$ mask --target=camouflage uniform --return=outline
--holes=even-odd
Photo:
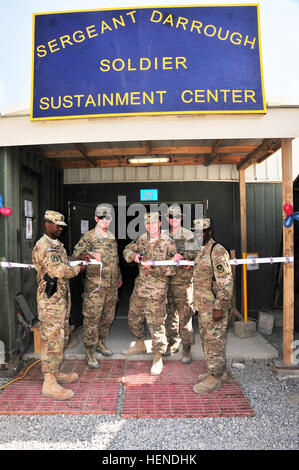
[[[165,329],[167,294],[169,279],[175,272],[175,266],[158,266],[147,268],[140,264],[139,267],[139,274],[135,280],[134,288],[130,300],[130,305],[128,317],[129,326],[135,341],[145,340],[145,332],[144,321],[146,320],[152,339],[152,348],[153,352],[162,354],[166,351],[167,343]],[[139,237],[136,241],[129,243],[122,254],[127,262],[132,262],[137,254],[142,255],[142,262],[153,260],[159,261],[170,259],[176,254],[176,248],[174,242],[166,235],[162,233],[158,239],[150,239],[148,234],[146,233]]]
[[[167,317],[165,323],[167,338],[170,345],[175,343],[180,333],[183,345],[192,345],[194,342],[194,331],[192,327],[192,318],[193,312],[188,302],[188,297],[187,293],[191,282],[193,271],[192,266],[188,269],[184,266],[176,267],[175,275],[169,278],[169,286],[167,298]],[[194,233],[189,230],[181,226],[180,234],[170,234],[176,245],[177,253],[181,254],[185,260],[194,261],[197,251],[193,250]]]
[[[33,250],[32,257],[33,265],[37,272],[37,282],[38,284],[37,293],[38,315],[41,327],[42,353],[41,359],[42,363],[42,372],[56,374],[63,359],[63,353],[68,343],[69,337],[69,320],[71,303],[70,298],[69,279],[74,277],[80,272],[80,266],[71,267],[68,263],[68,259],[66,251],[62,243],[58,239],[54,240],[50,238],[46,234],[38,240]],[[48,298],[45,292],[46,282],[43,278],[46,273],[52,278],[57,277],[57,290],[55,294]],[[47,211],[46,213],[55,213],[51,211]],[[55,223],[60,221],[51,220]]]
[[[86,269],[83,298],[83,339],[85,346],[92,346],[96,344],[99,338],[103,338],[108,335],[112,323],[115,317],[115,310],[118,297],[118,284],[121,279],[119,264],[118,252],[116,239],[112,233],[107,231],[107,236],[103,236],[96,227],[84,234],[76,245],[71,259],[79,259],[80,255],[85,254],[89,254],[92,258],[92,252],[100,253],[102,258],[102,272],[99,265],[88,265]]]
[[[228,253],[223,246],[217,243],[211,238],[199,251],[195,260],[192,283],[193,291],[193,309],[198,311],[198,321],[200,336],[209,374],[217,378],[222,376],[225,371],[226,367],[225,353],[228,313],[231,308],[232,295],[233,291],[233,280]],[[223,313],[223,317],[220,321],[214,322],[212,316],[213,309],[222,309]]]

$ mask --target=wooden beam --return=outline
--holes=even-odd
[[[239,170],[239,175],[240,197],[240,213],[241,235],[241,252],[247,252],[247,218],[246,195],[246,187],[245,174],[245,170]]]
[[[293,351],[292,347],[292,343],[294,336],[294,263],[285,264],[283,267],[283,363],[286,365],[292,365],[292,355]],[[293,189],[292,166],[292,148],[291,139],[282,139],[281,143],[282,155],[282,205],[288,203],[293,205]],[[283,256],[289,257],[294,256],[294,230],[293,226],[286,228],[283,225]]]
[[[217,149],[222,141],[223,140],[217,139],[219,140],[216,140],[212,147],[211,153],[206,158],[204,164],[206,166],[210,165],[217,156]]]
[[[128,167],[145,166],[156,166],[163,165],[161,166],[188,165],[203,165],[205,157],[204,156],[190,157],[179,157],[173,156],[170,162],[167,163],[135,164],[134,165],[129,163],[127,158],[94,159],[95,167],[98,168]],[[64,169],[79,168],[90,168],[90,164],[87,160],[78,158],[79,159],[65,159],[61,160],[55,159],[49,159],[53,162],[58,166]],[[213,162],[213,164],[233,164],[235,165],[240,162],[242,156],[238,155],[234,156],[218,156]]]
[[[149,157],[151,154],[151,145],[150,141],[147,141],[146,144],[146,153]]]
[[[91,158],[110,157],[133,156],[144,156],[148,155],[148,146],[144,145],[139,147],[126,147],[104,148],[92,148],[87,151],[86,155]],[[203,146],[163,146],[151,147],[150,151],[150,155],[207,155],[212,153],[212,146],[208,145]],[[39,153],[45,158],[57,159],[66,158],[73,158],[80,157],[81,153],[79,149],[64,149],[60,150],[44,150]],[[242,154],[246,155],[256,149],[256,145],[240,145],[234,146],[228,145],[230,146],[219,146],[217,149],[217,155],[234,154],[238,155]]]
[[[96,163],[87,155],[87,153],[86,149],[83,144],[78,143],[74,143],[76,144],[73,144],[79,151],[81,155],[83,155],[86,160],[92,165],[90,166],[96,167]]]
[[[26,151],[30,152],[36,156],[40,158],[42,156],[38,150],[35,146],[23,146],[22,148]]]
[[[261,161],[266,158],[273,152],[277,145],[278,143],[280,146],[280,140],[274,139],[276,140],[270,139],[264,139],[261,145],[259,146],[243,159],[243,160],[237,167],[238,170],[244,170],[248,168],[251,164]]]
[[[239,178],[240,200],[240,218],[241,240],[241,257],[243,253],[247,253],[247,218],[246,195],[246,187],[245,174],[245,170],[239,170]],[[242,286],[241,305],[241,311],[245,321],[244,312],[244,296],[243,287],[245,279],[244,278],[244,272],[242,269],[242,278],[243,282]]]

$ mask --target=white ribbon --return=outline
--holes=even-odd
[[[283,262],[287,264],[294,261],[294,257],[273,257],[269,258],[261,258],[239,259],[230,259],[229,264],[233,265],[237,265],[246,264],[253,265],[267,263],[279,263]],[[153,267],[154,266],[172,265],[176,266],[187,265],[194,266],[194,261],[181,260],[177,262],[171,261],[173,260],[163,261],[151,260],[146,262],[140,262],[144,265],[151,263]]]
[[[245,264],[252,265],[268,263],[272,264],[275,263],[285,263],[287,264],[294,261],[294,257],[269,257],[265,258],[261,258],[239,259],[231,259],[228,264],[235,265],[241,265]],[[151,266],[161,266],[165,265],[180,266],[188,265],[193,266],[195,261],[180,260],[176,262],[169,260],[158,261],[156,260],[150,260]],[[1,262],[1,268],[12,268],[17,267],[30,269],[35,267],[31,264],[26,264],[10,262]],[[95,260],[85,261],[80,260],[78,261],[70,261],[68,264],[71,266],[76,266],[82,263],[84,265],[100,265],[102,271],[102,263]],[[141,262],[142,265],[149,264],[149,261],[145,262]]]
[[[2,268],[11,268],[15,267],[26,268],[30,269],[35,267],[31,264],[24,264],[20,263],[8,262],[5,261],[0,263]],[[99,262],[95,260],[86,261],[80,260],[76,261],[70,261],[69,260],[68,265],[72,266],[76,266],[80,264],[87,265],[91,265],[89,264],[96,265],[100,265],[102,270],[102,262]]]

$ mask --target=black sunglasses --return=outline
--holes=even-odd
[[[168,218],[171,219],[181,219],[182,216],[180,215],[173,215],[175,216],[171,215],[168,215]]]
[[[108,215],[104,216],[99,216],[97,217],[101,220],[110,220],[111,218],[111,216],[106,216]]]

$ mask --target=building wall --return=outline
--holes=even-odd
[[[171,182],[151,181],[150,187],[159,189],[159,203],[165,202],[170,203],[178,201],[185,202],[208,200],[208,215],[214,220],[215,228],[215,238],[229,250],[236,250],[236,257],[241,257],[240,246],[240,227],[239,184],[235,182],[191,181],[187,182]],[[260,257],[269,256],[279,256],[280,249],[282,225],[281,210],[281,183],[254,183],[247,185],[247,210],[248,252],[258,252]],[[64,200],[96,205],[98,203],[104,202],[116,204],[118,195],[125,195],[128,203],[139,202],[139,190],[143,188],[149,188],[149,183],[96,183],[92,184],[70,184],[64,185]],[[254,311],[263,308],[269,308],[273,306],[274,287],[278,265],[267,265],[263,264],[258,271],[248,272],[248,309]],[[241,307],[241,267],[237,267],[237,303],[240,310]]]
[[[43,233],[43,215],[47,208],[61,210],[63,203],[63,192],[62,188],[63,176],[61,171],[48,162],[18,147],[10,147],[8,148],[0,148],[0,192],[4,199],[4,205],[10,207],[14,213],[9,217],[0,216],[0,257],[1,261],[6,261],[26,263],[31,263],[31,255],[33,246]],[[36,271],[23,268],[0,268],[0,288],[1,293],[0,316],[0,344],[4,343],[5,352],[4,357],[6,366],[9,368],[18,361],[23,352],[29,333],[18,320],[15,296],[21,292],[33,313],[37,316],[36,297]],[[33,232],[33,239],[26,239],[24,205],[24,199],[33,198],[33,214],[32,218]]]
[[[198,165],[188,165],[184,166],[163,166],[133,167],[108,168],[72,169],[64,170],[64,184],[89,183],[138,182],[163,181],[238,181],[239,175],[235,165],[212,165],[208,166]],[[246,170],[246,182],[265,181],[281,181],[281,157],[279,152],[272,156],[260,164],[252,165]]]

